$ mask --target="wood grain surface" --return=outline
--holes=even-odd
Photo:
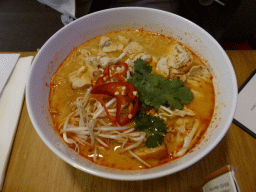
[[[192,192],[196,192],[201,191],[201,186],[205,178],[213,172],[221,168],[226,165],[231,165],[237,168],[236,177],[240,188],[242,192],[251,192],[256,191],[256,140],[236,125],[232,124],[228,132],[222,141],[217,146],[217,147],[204,158],[197,163],[184,170],[174,174],[153,180],[139,181],[119,181],[106,179],[90,175],[75,168],[66,163],[54,154],[41,140],[34,129],[29,118],[26,106],[26,101],[24,104],[21,115],[7,170],[6,178],[3,188],[3,192],[24,191],[48,192],[69,191],[79,192],[82,191],[89,191],[97,192],[102,191],[115,192],[119,191],[126,192],[156,192],[165,191],[169,192],[173,191]],[[226,51],[232,61],[237,77],[239,87],[253,71],[256,67],[256,51],[252,50],[246,51],[237,51]],[[35,52],[22,53],[22,56],[32,55],[36,55]]]

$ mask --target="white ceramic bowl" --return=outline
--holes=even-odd
[[[81,170],[94,175],[107,178],[121,180],[145,180],[160,177],[174,173],[187,168],[201,159],[213,149],[221,140],[228,130],[232,121],[235,110],[237,98],[237,83],[235,74],[231,63],[225,52],[215,39],[204,30],[193,23],[181,17],[171,13],[155,9],[131,7],[104,10],[85,16],[75,21],[64,27],[51,37],[40,50],[34,60],[27,85],[26,90],[26,94],[27,108],[33,125],[38,134],[44,142],[52,151],[69,164]],[[124,171],[112,169],[100,166],[93,163],[80,156],[70,149],[54,131],[51,125],[52,124],[48,109],[48,102],[50,79],[60,64],[72,50],[73,48],[94,37],[108,32],[130,28],[137,29],[141,27],[146,30],[155,31],[167,35],[171,35],[193,50],[206,60],[209,67],[214,77],[214,83],[216,95],[216,105],[213,119],[203,141],[191,152],[175,161],[155,168],[136,171]]]

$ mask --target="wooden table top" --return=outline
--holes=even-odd
[[[144,192],[166,191],[170,192],[177,191],[187,192],[200,191],[202,183],[207,176],[226,165],[231,165],[237,168],[236,177],[241,191],[245,192],[256,191],[256,140],[250,135],[234,124],[231,125],[229,130],[224,138],[217,146],[214,150],[196,164],[184,170],[174,174],[153,180],[139,181],[119,181],[106,179],[91,175],[81,171],[71,166],[62,160],[49,149],[38,136],[31,123],[27,110],[25,101],[23,107],[12,150],[7,170],[5,182],[3,188],[3,192],[18,191],[37,191],[35,192],[46,191],[72,191],[76,192],[85,191],[109,191],[113,192],[118,191],[126,192],[137,191]],[[256,68],[256,50],[241,51],[231,50],[226,51],[232,62],[236,73],[239,87]],[[23,56],[36,55],[36,52],[28,52],[20,54]]]

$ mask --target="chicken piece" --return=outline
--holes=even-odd
[[[185,136],[183,145],[182,149],[177,152],[175,150],[174,155],[174,157],[178,157],[182,156],[187,152],[190,147],[191,142],[197,130],[199,125],[199,121],[197,120],[196,120],[191,131]]]
[[[178,70],[179,69],[170,68],[170,73],[174,74],[175,75],[182,75],[184,73]]]
[[[85,60],[85,63],[88,65],[92,65],[96,67],[100,64],[99,63],[96,56],[89,56],[91,57],[87,57]]]
[[[151,56],[144,53],[139,53],[141,54],[136,55],[134,59],[134,61],[138,59],[139,58],[140,58],[146,62],[147,63],[151,62],[152,58]]]
[[[109,37],[103,36],[102,36],[100,40],[99,47],[102,52],[105,53],[113,52],[118,51],[122,51],[124,47],[124,45],[118,42],[115,42],[111,41]]]
[[[128,54],[129,55],[131,59],[133,59],[135,55],[143,52],[143,48],[139,43],[132,41],[134,42],[130,42],[123,50],[123,52]]]
[[[187,116],[195,116],[195,113],[190,109],[185,106],[184,106],[183,110],[181,110],[175,109],[173,113],[174,116],[178,116],[182,117]]]
[[[76,71],[71,72],[69,75],[69,81],[71,82],[72,86],[73,89],[77,89],[86,86],[84,85],[89,85],[91,84],[91,80],[90,75],[91,72],[94,68],[91,66],[83,66]]]
[[[117,58],[102,57],[98,57],[99,64],[102,68],[106,68],[107,65],[109,65],[109,66],[117,64],[122,58],[126,56],[126,53],[123,53]]]
[[[166,57],[161,58],[157,63],[156,68],[158,74],[165,76],[163,77],[167,77],[170,75],[174,76],[183,74],[178,69],[188,65],[188,64],[192,57],[181,45],[177,44],[172,47],[170,54]]]
[[[183,136],[184,134],[179,133],[181,132],[177,132],[173,127],[173,130],[172,130],[165,135],[164,141],[168,150],[169,155],[170,154],[174,153],[174,151],[178,150],[176,149],[183,145],[184,136]]]
[[[122,51],[122,50],[124,47],[124,45],[120,43],[115,43],[111,42],[108,46],[104,46],[102,50],[105,54],[106,53],[118,51]]]
[[[134,64],[135,63],[133,62],[139,58],[143,59],[146,63],[147,63],[151,62],[152,58],[151,56],[144,53],[139,53],[141,54],[136,55],[134,59],[132,60],[128,58],[125,62],[126,63],[130,66],[128,67],[131,67],[131,70],[129,69],[131,71],[133,71]]]
[[[122,36],[123,35],[118,35],[118,39],[122,44],[127,45],[129,43],[130,39],[130,38]]]
[[[128,64],[130,72],[131,71],[133,71],[134,63],[134,61],[128,58],[125,62],[127,64]]]
[[[178,69],[179,68],[186,66],[191,58],[192,57],[180,44],[176,44],[173,48],[170,55],[169,54],[168,61],[168,65],[172,68]]]
[[[180,118],[178,118],[176,122],[175,129],[179,132],[183,134],[185,133],[186,129],[186,123],[188,123],[188,119]]]
[[[101,49],[103,49],[104,46],[109,46],[111,42],[109,37],[105,36],[102,36],[100,40],[99,47]]]
[[[187,78],[190,79],[195,79],[193,80],[201,79],[208,82],[211,81],[211,75],[210,73],[205,66],[201,65],[197,66],[193,66],[187,74]]]
[[[184,110],[180,110],[176,109],[173,111],[170,109],[163,106],[160,107],[160,108],[162,112],[160,113],[159,114],[161,118],[163,118],[167,117],[171,118],[179,116],[180,117],[191,116],[195,116],[195,113],[190,109],[188,109],[185,105],[183,109]]]
[[[166,57],[163,58],[161,58],[158,62],[156,66],[156,72],[159,73],[159,74],[165,76],[163,77],[168,77],[170,73],[169,67],[170,68],[168,64],[168,58]]]
[[[99,64],[102,68],[106,68],[108,64],[109,65],[113,65],[117,63],[120,59],[121,58],[114,58],[104,57],[100,57],[98,58]]]
[[[126,53],[122,53],[118,58],[110,58],[106,56],[98,56],[88,57],[86,58],[87,62],[88,62],[92,65],[96,67],[101,66],[102,68],[106,68],[107,65],[111,65],[110,66],[115,64],[119,62],[122,58],[126,56]]]
[[[154,148],[142,147],[134,150],[133,152],[142,159],[161,159],[168,156],[168,152],[166,146],[163,144],[159,146]]]
[[[86,57],[91,55],[91,52],[89,50],[85,49],[81,49],[80,51],[82,55],[86,56]]]

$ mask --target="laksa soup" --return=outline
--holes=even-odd
[[[194,148],[202,139],[212,119],[215,103],[215,96],[211,73],[201,59],[191,50],[173,38],[153,32],[142,30],[130,30],[126,29],[101,35],[85,42],[73,50],[58,68],[51,79],[49,101],[49,109],[55,129],[68,146],[87,159],[102,166],[124,170],[134,170],[152,168],[172,161],[183,156]]]

